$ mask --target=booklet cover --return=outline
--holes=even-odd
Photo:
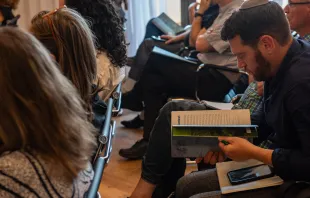
[[[218,142],[218,136],[236,136],[250,139],[256,137],[257,137],[256,125],[251,125],[249,110],[207,110],[203,111],[178,111],[172,112],[171,121],[171,129],[172,133],[171,142],[171,151],[172,157],[202,157],[206,155],[208,151],[219,151]]]
[[[163,32],[167,35],[174,35],[174,36],[178,34],[183,33],[185,31],[184,28],[179,25],[170,18],[167,14],[163,13],[162,14],[152,20],[152,23]]]

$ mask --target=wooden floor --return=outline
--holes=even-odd
[[[133,145],[137,141],[135,140],[141,139],[143,133],[142,129],[136,130],[132,130],[124,128],[120,125],[120,120],[128,120],[133,118],[138,114],[127,111],[124,111],[123,116],[114,118],[117,122],[116,133],[113,144],[113,149],[111,159],[109,163],[104,172],[102,180],[100,187],[100,193],[102,198],[125,198],[129,196],[134,189],[140,177],[141,171],[141,160],[130,161],[123,158],[118,155],[120,148],[127,148]],[[194,170],[197,166],[188,166],[187,172]]]

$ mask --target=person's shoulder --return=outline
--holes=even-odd
[[[286,80],[287,86],[294,87],[298,85],[303,84],[305,85],[308,84],[310,85],[310,44],[306,42],[302,41],[299,41],[301,45],[301,49],[300,52],[295,55],[290,62],[291,65],[289,70],[288,70],[286,76],[287,74]]]
[[[239,10],[239,9],[243,3],[245,1],[243,0],[235,0],[231,2],[228,7],[226,11],[227,13],[231,15],[232,13],[238,10]]]
[[[20,151],[14,151],[16,152],[5,153],[0,156],[0,174],[2,179],[0,179],[0,183],[5,184],[6,180],[10,180],[10,178],[4,175],[10,175],[8,176],[13,177],[23,181],[23,175],[28,175],[33,173],[33,169],[30,162],[24,153]]]
[[[81,195],[85,195],[85,194],[88,190],[90,186],[94,176],[94,172],[90,163],[89,162],[85,170],[81,171],[78,175],[78,176],[75,181],[75,184],[77,185],[76,189],[80,192],[78,193],[77,194]]]
[[[0,169],[7,168],[7,167],[10,168],[15,164],[19,164],[21,162],[27,161],[26,157],[25,156],[22,152],[18,151],[14,151],[16,152],[7,152],[3,153],[0,157]]]

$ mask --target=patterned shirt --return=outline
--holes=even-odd
[[[302,39],[306,41],[310,42],[310,34],[306,34]]]
[[[255,112],[262,102],[262,96],[258,95],[257,90],[257,86],[256,82],[251,82],[248,87],[238,103],[237,105],[236,103],[232,109],[249,109],[251,114],[254,112]]]

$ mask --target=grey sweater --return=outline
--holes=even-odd
[[[59,197],[70,197],[77,198],[84,197],[86,190],[87,192],[94,174],[90,164],[86,170],[81,172],[73,182],[68,182],[62,175],[60,171],[52,164],[43,159],[37,155],[33,155],[27,152],[16,151],[11,153],[5,154],[0,157],[0,197],[4,197],[8,198],[13,197],[29,197],[33,198],[40,197],[54,198]],[[56,171],[58,176],[52,176],[48,174],[51,170]]]

